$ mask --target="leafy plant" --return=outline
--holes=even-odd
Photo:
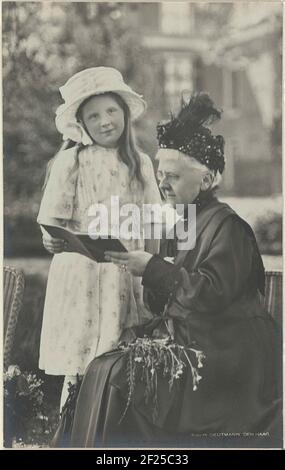
[[[281,213],[276,212],[272,211],[273,212],[269,212],[263,217],[258,218],[255,225],[255,232],[258,243],[261,253],[271,255],[278,255],[282,254],[282,217]]]
[[[142,338],[137,338],[133,342],[126,344],[122,344],[118,347],[128,354],[127,365],[128,393],[127,403],[123,414],[120,421],[121,422],[125,416],[133,398],[138,376],[139,374],[145,385],[145,403],[153,403],[153,418],[157,417],[158,409],[157,382],[159,375],[168,379],[169,391],[173,388],[174,381],[181,378],[187,369],[191,371],[194,392],[198,389],[199,381],[203,378],[198,374],[198,369],[203,367],[203,360],[205,356],[202,351],[189,347],[185,347],[176,343],[169,335],[158,339],[145,336]]]
[[[17,365],[10,365],[4,373],[4,422],[5,446],[11,448],[13,441],[28,444],[40,444],[38,437],[42,434],[42,444],[45,440],[44,437],[47,437],[52,432],[51,425],[44,402],[43,381],[36,376],[38,375],[25,371],[23,373]]]

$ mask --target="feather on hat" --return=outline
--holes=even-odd
[[[222,173],[225,165],[224,152],[224,140],[221,135],[213,136],[210,129],[207,126],[220,119],[222,111],[217,109],[207,93],[201,92],[202,93],[193,94],[187,103],[182,96],[181,105],[181,109],[177,116],[171,115],[171,119],[166,122],[162,122],[157,125],[157,135],[160,148],[174,148],[192,157],[212,170]]]

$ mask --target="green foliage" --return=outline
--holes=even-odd
[[[23,371],[16,365],[10,365],[4,375],[4,399],[5,447],[11,447],[14,441],[29,444],[47,444],[53,433],[55,428],[56,422],[51,413],[44,395],[43,386],[43,381],[34,373]]]
[[[197,31],[201,37],[208,37],[212,40],[219,39],[224,36],[229,32],[229,23],[231,19],[232,15],[234,11],[234,7],[233,3],[224,4],[218,3],[211,3],[207,2],[203,3],[195,3],[194,6],[195,10],[196,26]]]
[[[9,211],[7,209],[4,221],[4,236],[5,256],[9,257],[12,256],[37,256],[44,257],[48,255],[47,251],[43,247],[42,240],[42,236],[39,225],[36,222],[36,214],[33,214],[31,210],[29,214],[24,214],[24,204],[17,203],[10,206]],[[15,214],[15,211],[10,210],[16,207],[20,212]]]
[[[272,211],[259,218],[256,222],[254,229],[259,247],[262,254],[273,255],[282,255],[282,214],[278,212]]]

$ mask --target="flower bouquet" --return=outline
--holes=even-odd
[[[153,406],[153,418],[157,417],[158,409],[157,384],[158,375],[168,378],[169,390],[171,390],[175,381],[180,379],[188,367],[192,375],[193,391],[197,390],[201,377],[197,370],[203,367],[203,360],[205,356],[203,352],[192,347],[187,347],[177,344],[170,335],[160,338],[155,338],[147,336],[137,338],[130,343],[118,346],[128,355],[127,362],[128,397],[125,409],[120,421],[121,422],[125,416],[133,397],[138,375],[145,385],[145,392],[144,394],[146,403],[152,402]]]
[[[11,447],[14,439],[19,443],[23,443],[29,441],[29,443],[34,443],[34,435],[38,432],[45,432],[47,425],[48,418],[45,413],[43,400],[44,394],[42,389],[43,381],[34,374],[27,372],[22,372],[18,365],[10,365],[4,373],[4,397],[5,447]]]

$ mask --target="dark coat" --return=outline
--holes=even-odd
[[[136,389],[134,400],[124,420],[118,424],[126,403],[128,388],[126,377],[126,356],[120,352],[114,352],[95,359],[87,369],[78,399],[72,431],[71,447],[121,446],[181,446],[216,447],[231,446],[236,447],[269,446],[278,447],[281,443],[281,336],[276,325],[264,308],[264,269],[252,230],[230,207],[213,198],[197,213],[197,239],[195,248],[189,252],[177,252],[174,265],[165,261],[159,256],[154,256],[147,265],[143,278],[148,303],[155,316],[153,323],[146,331],[162,328],[161,314],[172,320],[175,340],[182,345],[194,344],[206,354],[205,366],[201,369],[202,379],[197,390],[193,390],[192,377],[190,370],[177,382],[170,392],[166,378],[158,378],[158,394],[159,412],[154,420],[149,404],[144,401],[144,385],[141,381]]]

